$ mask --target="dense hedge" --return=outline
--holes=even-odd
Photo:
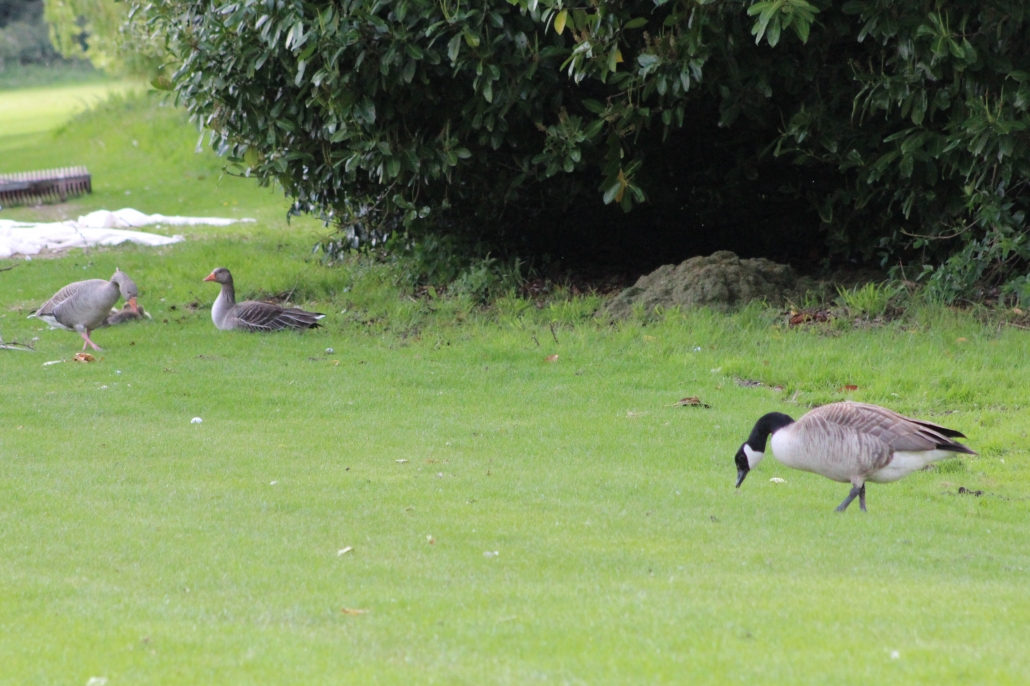
[[[928,275],[940,293],[951,299],[997,283],[1030,298],[1024,273],[1030,252],[1026,237],[1028,104],[1030,100],[1030,28],[1023,0],[849,0],[592,0],[578,4],[557,0],[405,0],[321,2],[262,0],[193,2],[174,0],[146,6],[146,15],[181,63],[172,83],[182,101],[214,135],[215,144],[242,172],[279,181],[300,206],[329,214],[365,239],[402,221],[414,231],[470,232],[491,241],[542,233],[583,233],[600,220],[645,242],[655,234],[691,233],[717,247],[723,234],[755,246],[820,243],[798,258],[834,254],[904,265],[907,276]],[[603,205],[642,206],[648,222],[635,220],[597,211]]]

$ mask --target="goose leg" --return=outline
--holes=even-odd
[[[866,498],[865,500],[866,493],[865,484],[863,483],[859,493],[859,497],[860,507],[861,511],[865,512],[867,511],[866,506]]]
[[[87,345],[92,346],[93,349],[97,351],[102,351],[102,349],[93,342],[91,340],[89,337],[89,331],[83,331],[79,333],[85,341],[81,350],[86,351]]]
[[[836,509],[837,512],[844,512],[850,504],[856,497],[861,496],[860,504],[864,511],[864,483],[862,486],[854,485],[846,498]]]

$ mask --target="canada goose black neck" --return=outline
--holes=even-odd
[[[794,419],[784,413],[772,412],[763,416],[756,422],[746,443],[754,451],[760,453],[765,453],[768,436],[780,429],[794,423]]]

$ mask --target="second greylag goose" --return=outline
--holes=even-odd
[[[89,334],[103,324],[111,309],[120,297],[124,297],[131,310],[138,311],[137,299],[138,291],[136,284],[123,272],[117,269],[115,273],[109,281],[98,279],[75,282],[64,287],[38,309],[31,317],[36,317],[47,323],[53,328],[62,328],[78,332],[84,341],[83,350],[89,345],[95,350],[102,350],[90,339]]]
[[[299,308],[285,308],[271,303],[252,301],[236,302],[232,275],[228,269],[219,267],[212,271],[204,280],[221,283],[221,291],[212,308],[212,320],[217,328],[223,330],[243,330],[252,332],[315,328],[319,327],[318,320],[326,316],[321,313],[309,312]]]
[[[763,459],[769,435],[774,456],[788,467],[816,473],[836,481],[853,485],[849,494],[836,510],[842,512],[858,496],[861,509],[865,511],[865,482],[886,483],[896,481],[929,464],[961,453],[975,455],[974,451],[952,439],[965,437],[962,433],[926,421],[909,418],[885,408],[869,404],[846,401],[829,404],[813,409],[796,422],[785,413],[768,413],[757,421],[748,439],[736,453],[735,460],[738,471],[736,486],[740,487],[748,472]]]
[[[101,325],[102,327],[115,325],[144,318],[151,319],[153,318],[140,304],[134,309],[129,303],[125,303],[121,309],[112,308],[107,316]]]

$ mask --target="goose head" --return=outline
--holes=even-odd
[[[740,487],[750,470],[758,465],[763,458],[769,435],[795,422],[791,417],[782,413],[773,412],[762,416],[755,424],[747,441],[742,444],[738,450],[734,459],[738,472],[736,487]]]
[[[213,281],[222,284],[232,284],[232,277],[228,269],[220,267],[213,270],[208,276],[203,279],[203,281],[208,282]]]
[[[119,269],[116,268],[116,271],[109,282],[116,284],[119,288],[121,296],[124,298],[127,304],[135,313],[139,314],[139,308],[137,304],[137,300],[139,293],[135,282]]]

